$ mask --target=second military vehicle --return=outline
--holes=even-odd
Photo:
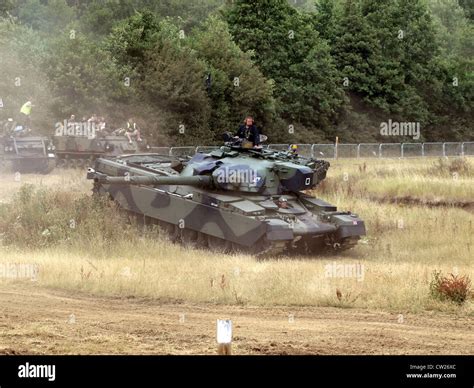
[[[54,136],[54,143],[58,160],[59,167],[81,167],[87,164],[91,164],[97,158],[103,156],[115,156],[123,154],[130,154],[138,152],[143,148],[147,149],[145,145],[140,144],[134,140],[130,143],[126,137],[122,135],[101,135],[96,137],[78,136]]]
[[[22,126],[17,126],[13,120],[9,119],[3,126],[3,132],[0,137],[0,160],[5,164],[10,164],[11,168],[14,172],[27,173],[48,173],[56,166],[56,158],[54,146],[50,140],[46,137],[33,134],[31,131],[24,130]]]

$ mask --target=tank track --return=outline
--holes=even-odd
[[[332,237],[328,237],[325,241],[325,245],[321,245],[310,250],[290,247],[288,243],[276,242],[269,241],[264,237],[255,244],[249,247],[241,245],[200,232],[187,229],[181,229],[176,225],[145,217],[145,224],[156,224],[170,242],[179,244],[186,248],[193,249],[206,249],[215,253],[230,254],[246,254],[258,257],[266,257],[283,254],[320,254],[345,251],[353,248],[358,244],[359,237],[350,237],[335,241]],[[134,213],[130,215],[136,220],[143,219],[142,215]]]
[[[325,236],[319,241],[310,245],[304,242],[297,245],[285,242],[277,242],[269,241],[264,237],[249,247],[238,244],[197,231],[192,230],[185,228],[180,229],[177,225],[162,221],[130,211],[121,208],[121,211],[127,214],[130,221],[143,226],[150,225],[158,226],[167,239],[173,243],[179,244],[186,248],[193,249],[206,249],[215,253],[230,254],[246,254],[258,257],[268,257],[273,255],[288,254],[306,255],[323,254],[346,251],[355,247],[359,241],[359,237],[349,237],[341,239],[337,239],[334,235]],[[94,183],[92,191],[93,195],[104,195],[104,193],[100,188],[100,184]]]
[[[93,165],[94,161],[97,157],[80,157],[76,158],[62,158],[58,159],[57,165],[60,169],[61,168],[82,169],[89,166]]]

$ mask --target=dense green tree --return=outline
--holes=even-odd
[[[46,48],[39,36],[32,30],[23,26],[16,25],[10,21],[0,19],[0,103],[0,122],[9,118],[20,120],[20,108],[28,99],[32,99],[34,106],[32,117],[32,124],[35,130],[42,130],[52,126],[52,119],[49,108],[49,103],[51,95],[47,87],[47,77],[39,68],[46,55]]]
[[[158,1],[152,0],[141,0],[149,4],[149,8],[151,9],[162,17],[168,17],[179,21],[181,26],[186,33],[190,32],[195,27],[206,20],[211,15],[217,11],[222,6],[223,6],[226,0],[174,0]]]
[[[9,15],[14,8],[14,5],[12,0],[2,0],[4,1],[0,2],[0,17],[5,17]]]
[[[437,47],[433,26],[428,12],[423,2],[414,0],[400,0],[396,2],[389,0],[363,0],[359,2],[352,0],[346,0],[342,10],[336,19],[336,27],[331,42],[333,55],[340,71],[349,81],[348,90],[360,93],[370,104],[387,112],[396,114],[408,120],[416,119],[427,122],[429,114],[426,96],[432,90],[431,84],[437,82],[432,73],[433,61],[437,54]]]
[[[440,53],[437,58],[437,67],[433,70],[438,80],[436,98],[430,98],[430,108],[436,113],[435,122],[430,131],[430,140],[442,139],[448,132],[452,139],[464,140],[474,137],[472,130],[472,112],[474,108],[474,42],[472,38],[474,34],[474,24],[467,19],[465,11],[461,8],[456,0],[440,0],[428,2],[435,22],[437,40],[440,45]]]
[[[201,59],[205,61],[208,71],[211,76],[211,86],[209,91],[212,107],[212,111],[210,124],[212,129],[219,132],[236,128],[245,115],[252,114],[255,118],[257,123],[265,127],[273,122],[275,114],[272,83],[266,79],[251,59],[250,53],[245,53],[233,42],[226,23],[217,17],[210,17],[200,29],[194,32],[191,42],[193,48]]]
[[[459,0],[459,5],[463,8],[467,18],[468,18],[472,21],[470,22],[474,21],[474,2],[471,0]]]
[[[193,51],[180,36],[178,28],[167,22],[161,22],[159,38],[153,48],[147,52],[143,69],[143,78],[139,83],[139,95],[144,97],[149,104],[169,113],[164,127],[155,129],[161,132],[165,132],[174,137],[178,144],[189,144],[210,143],[214,141],[212,133],[209,129],[210,106],[203,80],[206,69],[204,62],[199,60]]]
[[[105,46],[114,58],[121,66],[125,66],[131,71],[137,74],[141,73],[146,54],[156,43],[159,39],[159,31],[160,33],[159,21],[156,15],[149,11],[145,11],[136,13],[127,19],[116,24],[105,42]],[[136,74],[128,74],[131,76]]]
[[[65,0],[50,0],[46,1],[34,0],[27,0],[22,7],[17,10],[17,15],[20,22],[29,26],[36,30],[51,33],[57,33],[66,28],[69,24],[75,20],[75,9],[69,6]]]
[[[77,5],[78,12],[80,16],[81,24],[84,32],[88,32],[91,36],[102,36],[110,33],[115,26],[120,22],[126,19],[134,14],[136,10],[142,11],[146,10],[144,7],[140,6],[140,2],[136,0],[90,0]]]
[[[52,101],[53,113],[59,118],[63,119],[72,114],[79,116],[88,115],[92,113],[104,114],[113,110],[113,103],[109,98],[120,85],[120,79],[113,79],[112,71],[114,65],[107,52],[101,49],[94,43],[88,40],[84,35],[78,34],[73,38],[67,33],[53,41],[49,49],[49,57],[43,62],[43,67],[50,81],[49,85],[55,97]]]
[[[378,80],[374,76],[375,71],[381,60],[381,46],[380,42],[375,35],[374,31],[362,14],[360,8],[360,4],[351,0],[345,2],[342,13],[335,18],[333,13],[326,2],[325,6],[325,12],[318,21],[323,22],[322,27],[327,26],[334,25],[328,32],[328,38],[331,39],[330,43],[332,47],[332,54],[346,86],[348,90],[359,93],[369,99],[376,98],[382,92],[379,88]],[[333,19],[337,19],[337,24]]]
[[[96,35],[105,35],[111,32],[117,22],[123,21],[131,16],[136,12],[144,13],[146,11],[153,12],[159,19],[170,18],[176,21],[187,32],[204,20],[213,12],[224,4],[224,0],[168,0],[164,1],[146,0],[90,0],[88,1],[82,1],[78,8],[80,10],[81,20],[86,31]]]
[[[314,0],[288,0],[289,5],[290,5],[301,10],[308,12],[312,12],[316,9],[315,8],[316,5]]]
[[[337,8],[338,4],[333,0],[318,0],[315,4],[316,11],[315,12],[313,18],[314,27],[318,32],[321,37],[331,42],[335,37],[335,27]]]
[[[260,1],[246,0],[237,0],[228,12],[227,17],[231,32],[235,40],[244,51],[253,50],[257,63],[266,77],[274,80],[279,112],[288,123],[321,127],[326,128],[336,115],[343,101],[342,85],[338,78],[326,44],[313,29],[309,18],[291,7],[285,0]]]
[[[108,117],[111,126],[119,126],[132,115],[153,138],[151,142],[176,144],[214,142],[223,130],[234,128],[245,114],[253,114],[273,142],[322,141],[338,136],[344,141],[377,141],[380,123],[389,117],[401,121],[421,121],[424,140],[473,140],[472,117],[474,98],[474,46],[471,2],[462,0],[169,0],[158,2],[151,0],[3,0],[0,6],[0,63],[0,97],[4,106],[0,109],[0,119],[15,115],[25,99],[31,96],[36,100],[34,112],[36,120],[48,131],[53,120],[62,119],[72,113],[79,115],[102,114]],[[204,83],[210,73],[211,85]]]
[[[443,57],[453,57],[457,60],[474,58],[474,24],[466,18],[464,10],[459,5],[457,0],[438,0],[428,2],[433,17],[436,28],[436,35],[441,47]]]
[[[176,143],[183,144],[206,140],[211,143],[214,137],[209,129],[210,106],[203,79],[206,72],[206,65],[188,45],[188,41],[177,26],[165,20],[159,22],[155,14],[147,11],[134,15],[115,26],[106,41],[105,46],[115,63],[120,78],[129,79],[130,85],[125,99],[135,110],[132,115],[148,118],[148,132],[155,138],[162,140],[164,135],[174,136]]]

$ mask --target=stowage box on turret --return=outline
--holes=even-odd
[[[89,169],[88,178],[94,180],[94,192],[106,193],[124,209],[142,216],[149,222],[157,223],[168,232],[172,240],[194,247],[205,247],[215,251],[260,254],[271,252],[294,251],[305,253],[317,253],[327,249],[343,250],[352,248],[365,232],[364,222],[356,214],[338,211],[336,207],[304,192],[313,188],[325,178],[329,165],[327,161],[305,158],[292,151],[282,152],[269,149],[248,149],[232,142],[223,147],[210,153],[198,153],[189,160],[181,160],[168,156],[153,154],[140,154],[120,156],[112,159],[97,159],[93,169]]]

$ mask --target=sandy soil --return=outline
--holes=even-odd
[[[175,304],[164,301],[154,301],[139,299],[104,298],[42,288],[33,283],[20,283],[2,282],[0,286],[0,354],[216,354],[215,333],[216,319],[232,318],[234,329],[233,354],[251,354],[474,354],[474,322],[472,318],[432,313],[406,314],[402,320],[398,314],[383,312],[333,308],[251,307],[212,305]]]

